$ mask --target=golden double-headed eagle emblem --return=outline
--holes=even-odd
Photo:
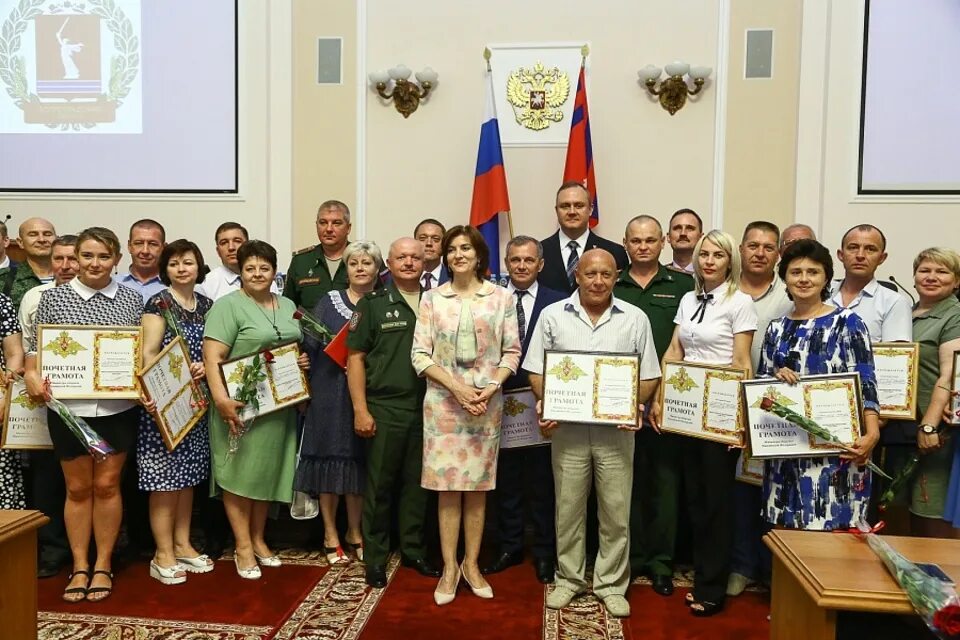
[[[564,116],[561,107],[569,97],[570,85],[568,74],[556,67],[547,70],[539,60],[531,69],[520,68],[510,73],[507,84],[507,98],[513,107],[517,123],[529,129],[538,131],[548,128],[552,122],[560,122]]]

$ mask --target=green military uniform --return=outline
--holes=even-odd
[[[27,291],[42,284],[41,280],[39,279],[30,267],[28,263],[19,263],[12,268],[15,272],[11,277],[11,267],[0,269],[0,290],[10,297],[16,310],[19,311],[19,307],[23,297]]]
[[[308,310],[313,310],[318,301],[330,291],[346,289],[348,286],[347,267],[342,261],[335,274],[331,275],[322,250],[322,245],[317,244],[295,252],[285,277],[283,295]]]
[[[637,433],[634,461],[634,480],[630,518],[631,536],[630,553],[631,573],[672,576],[678,514],[681,465],[679,436],[671,434],[658,434],[648,425]],[[614,289],[615,296],[640,308],[649,318],[658,357],[662,359],[674,333],[674,321],[681,298],[694,288],[693,276],[661,265],[657,273],[644,288],[637,284],[626,269],[620,274]]]
[[[417,314],[406,303],[394,284],[390,283],[386,287],[367,294],[358,304],[349,326],[347,345],[350,350],[365,352],[367,406],[376,423],[376,434],[368,440],[366,455],[367,477],[362,520],[364,544],[364,559],[368,566],[385,565],[390,547],[391,497],[399,485],[399,521],[400,549],[404,558],[415,560],[425,557],[423,534],[428,493],[420,486],[423,448],[422,429],[422,409],[426,382],[415,374],[410,357]]]

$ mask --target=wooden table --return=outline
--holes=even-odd
[[[37,636],[37,529],[50,521],[40,511],[0,510],[0,620],[2,624],[0,635],[5,638],[30,639],[35,640]]]
[[[771,618],[771,640],[835,639],[837,610],[897,614],[913,614],[914,610],[906,596],[869,546],[852,535],[835,533],[788,530],[774,530],[764,537],[765,544],[773,551],[773,570]],[[890,545],[914,562],[936,563],[953,579],[960,579],[960,540],[882,536]]]

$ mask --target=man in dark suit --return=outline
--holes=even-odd
[[[421,220],[415,228],[414,237],[424,245],[424,268],[421,277],[421,288],[425,291],[445,283],[450,279],[440,254],[442,239],[447,231],[442,223],[432,218]]]
[[[589,230],[589,221],[592,210],[591,198],[587,189],[579,182],[572,181],[563,183],[557,191],[555,209],[560,229],[542,242],[544,265],[538,279],[541,285],[569,294],[576,289],[574,274],[580,257],[585,251],[595,248],[604,249],[614,256],[618,270],[623,270],[630,262],[623,247],[599,236]]]
[[[528,494],[529,510],[534,529],[532,552],[538,581],[545,584],[553,582],[556,551],[554,517],[554,492],[550,445],[501,449],[499,457],[496,496],[498,511],[498,526],[500,534],[500,552],[493,563],[482,568],[483,574],[496,573],[523,561],[524,508],[524,493]],[[563,293],[538,285],[537,278],[544,266],[542,245],[530,236],[516,236],[507,243],[505,263],[510,279],[507,289],[514,294],[522,347],[522,356],[526,355],[530,337],[543,308],[568,296]],[[528,373],[522,371],[506,380],[504,391],[529,387]]]

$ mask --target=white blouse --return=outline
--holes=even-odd
[[[752,298],[747,294],[737,290],[728,295],[728,285],[724,283],[709,292],[703,292],[713,297],[706,302],[706,308],[700,313],[701,302],[694,291],[686,293],[681,300],[674,322],[679,328],[679,339],[684,351],[684,361],[716,365],[730,365],[733,361],[734,334],[757,330],[758,318]]]

